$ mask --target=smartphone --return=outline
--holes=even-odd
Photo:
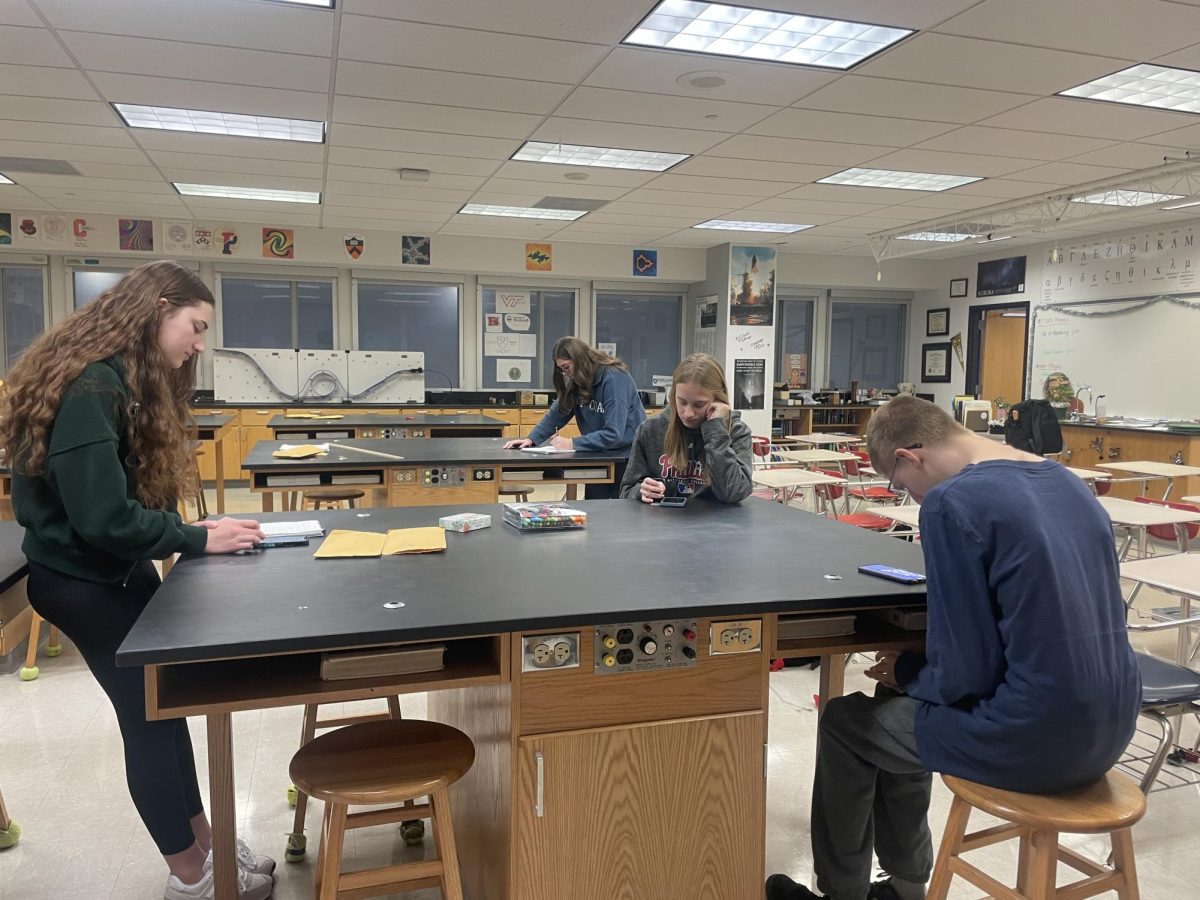
[[[658,501],[657,505],[665,507],[684,507],[687,503],[687,497],[683,496],[667,496]]]
[[[262,541],[255,545],[255,549],[265,549],[298,546],[307,546],[309,543],[309,537],[301,535],[272,535],[264,537]]]
[[[857,570],[862,573],[909,585],[921,584],[926,581],[926,575],[880,564],[860,565]]]

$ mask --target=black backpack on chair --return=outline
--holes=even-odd
[[[1060,453],[1064,447],[1060,424],[1049,401],[1041,399],[1029,399],[1016,404],[1009,408],[1004,425],[1005,443],[1018,449],[1040,455]]]

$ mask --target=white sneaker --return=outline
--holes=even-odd
[[[210,852],[204,864],[202,878],[196,884],[186,884],[173,874],[169,876],[164,893],[164,900],[211,900],[216,895],[212,867],[212,857]],[[267,900],[273,891],[274,883],[270,876],[243,871],[240,866],[237,870],[238,892],[240,900]]]
[[[277,866],[275,860],[267,856],[255,854],[243,840],[239,838],[236,841],[238,868],[245,872],[261,875],[271,876]]]

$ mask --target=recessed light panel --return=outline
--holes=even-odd
[[[981,180],[981,177],[911,172],[864,168],[851,168],[818,180],[818,183],[936,192],[943,191]]]
[[[461,214],[532,219],[573,221],[585,215],[587,210],[542,209],[538,208],[483,204],[466,204],[459,212]]]
[[[691,155],[651,151],[619,149],[533,141],[528,141],[512,156],[513,160],[623,169],[662,172],[687,159]]]
[[[1200,72],[1148,64],[1140,64],[1061,92],[1061,95],[1190,113],[1200,113]]]
[[[969,239],[971,235],[952,232],[945,232],[927,231],[925,232],[915,232],[896,236],[895,239],[902,240],[934,242],[957,242]]]
[[[795,233],[813,226],[802,224],[778,223],[726,220],[710,220],[692,227],[702,229],[779,233]]]
[[[129,127],[220,135],[320,143],[324,142],[325,122],[317,121],[185,109],[120,103],[112,103],[114,108]]]
[[[174,183],[173,185],[181,195],[189,196],[243,200],[319,204],[322,200],[319,192],[250,188],[245,187]]]
[[[663,0],[622,42],[627,44],[739,58],[846,70],[911,34],[911,30],[745,7],[688,0]]]
[[[16,183],[2,174],[0,174],[0,185],[11,185]]]
[[[1182,199],[1182,195],[1176,195],[1145,191],[1114,189],[1071,198],[1072,202],[1122,207],[1132,207],[1150,205],[1172,200]]]
[[[1184,203],[1161,207],[1165,210],[1175,210],[1193,207],[1200,206],[1200,200],[1195,200]]]

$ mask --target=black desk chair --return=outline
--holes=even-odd
[[[1133,742],[1117,766],[1138,780],[1143,793],[1200,783],[1200,772],[1184,768],[1179,774],[1163,766],[1171,755],[1178,736],[1175,723],[1182,714],[1196,715],[1200,720],[1200,673],[1139,651],[1136,656],[1142,682],[1142,701],[1140,715],[1157,725],[1157,734],[1139,729]],[[1140,746],[1139,737],[1152,739],[1154,746]],[[1164,776],[1163,782],[1154,787],[1161,772]]]

